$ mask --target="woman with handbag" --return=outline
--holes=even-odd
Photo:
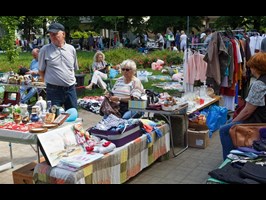
[[[121,63],[121,71],[123,76],[119,77],[113,87],[111,91],[107,96],[109,96],[109,100],[113,102],[118,102],[119,104],[119,111],[123,119],[128,119],[134,116],[135,117],[136,112],[130,111],[128,109],[128,102],[132,97],[136,97],[139,98],[143,92],[144,93],[145,93],[144,88],[141,82],[135,75],[137,69],[136,64],[133,60],[127,59]],[[135,96],[138,95],[140,96]]]
[[[266,94],[266,53],[258,52],[260,53],[255,54],[248,60],[247,65],[250,69],[252,74],[256,79],[250,87],[247,98],[245,99],[246,103],[244,108],[240,112],[233,120],[220,128],[220,138],[223,150],[223,157],[225,160],[227,156],[234,147],[232,140],[230,136],[229,131],[232,126],[236,124],[251,123],[266,123],[266,106],[265,102]]]

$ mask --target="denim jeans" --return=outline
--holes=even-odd
[[[58,86],[49,84],[47,83],[46,89],[47,95],[47,101],[50,100],[51,100],[52,105],[56,105],[61,107],[64,106],[64,109],[67,110],[71,108],[76,108],[77,110],[77,98],[76,89],[74,85],[67,87]]]
[[[122,117],[122,119],[139,118],[143,115],[144,115],[144,112],[129,111],[127,111],[127,113],[126,111]]]
[[[20,92],[21,98],[20,102],[24,104],[28,102],[38,91],[38,89],[34,87],[30,88],[31,89],[27,92],[28,87],[21,86],[20,88]]]
[[[225,160],[232,149],[234,149],[234,148],[231,137],[230,136],[229,131],[232,126],[236,124],[240,124],[243,122],[232,122],[232,119],[231,119],[227,122],[228,123],[224,125],[220,128],[219,133],[220,131],[220,140],[222,145],[223,153],[223,159]]]

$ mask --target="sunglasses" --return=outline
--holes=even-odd
[[[130,71],[131,69],[126,68],[122,68],[122,71]]]

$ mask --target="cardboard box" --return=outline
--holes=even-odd
[[[129,108],[144,109],[146,109],[147,105],[147,101],[145,100],[129,100]]]
[[[36,162],[32,162],[12,172],[13,178],[14,185],[15,184],[33,184],[33,172],[36,165]]]
[[[188,129],[188,145],[189,147],[193,147],[205,149],[209,144],[209,130],[204,130],[200,131],[196,130]]]
[[[189,123],[188,128],[192,130],[203,131],[204,130],[208,130],[208,126],[205,124],[200,124],[193,122],[189,121]]]

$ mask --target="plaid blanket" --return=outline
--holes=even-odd
[[[126,182],[130,178],[137,174],[146,167],[150,165],[160,157],[170,151],[170,140],[169,125],[165,124],[160,127],[160,129],[164,135],[161,137],[157,137],[155,132],[150,133],[153,139],[151,143],[147,143],[147,135],[145,134],[131,142],[124,145],[107,154],[101,159],[97,160],[81,169],[77,171],[71,171],[57,167],[52,167],[46,164],[45,162],[37,164],[34,170],[33,178],[35,183],[70,184],[117,184]]]

